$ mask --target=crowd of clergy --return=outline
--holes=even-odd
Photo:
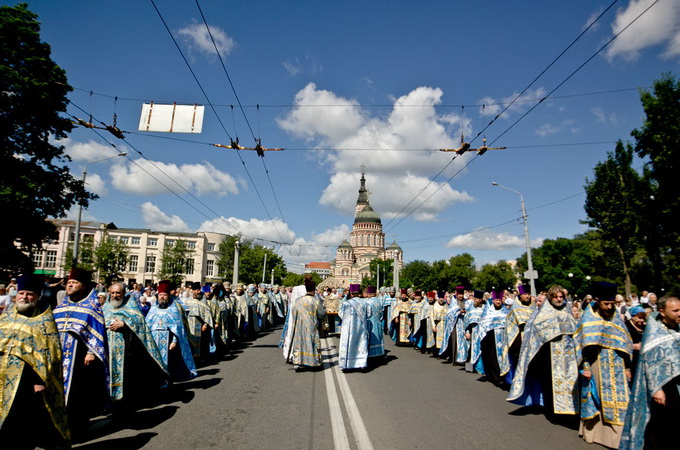
[[[389,336],[397,346],[409,347],[477,374],[507,393],[507,400],[520,406],[543,412],[552,423],[576,427],[585,441],[610,448],[633,449],[677,449],[679,440],[672,426],[680,424],[680,298],[671,295],[660,298],[645,292],[642,299],[623,299],[614,284],[601,282],[593,284],[592,293],[580,301],[572,299],[561,286],[553,286],[535,296],[531,296],[529,286],[521,285],[514,291],[496,291],[488,293],[459,286],[454,293],[401,289],[398,298],[394,288],[381,289],[379,293],[370,286],[361,291],[358,285],[350,285],[349,292],[333,288],[319,293],[310,282],[293,294],[290,317],[283,334],[284,357],[299,370],[319,368],[323,364],[319,338],[330,331],[339,333],[337,365],[344,371],[365,369],[385,356],[384,337]]]
[[[621,449],[678,448],[673,426],[680,423],[680,299],[670,294],[658,300],[652,293],[627,301],[617,294],[617,285],[596,282],[583,301],[573,300],[560,285],[532,297],[527,286],[489,293],[460,286],[452,293],[408,289],[376,288],[318,289],[309,275],[301,286],[283,289],[268,285],[193,284],[181,288],[166,280],[144,289],[115,282],[107,286],[93,284],[91,272],[74,267],[61,295],[41,297],[45,289],[44,279],[31,275],[18,276],[11,303],[0,316],[0,442],[18,442],[13,448],[67,448],[82,437],[92,417],[103,414],[116,415],[134,408],[146,397],[197,376],[196,366],[220,359],[232,343],[255,339],[261,332],[282,325],[280,344],[285,361],[297,371],[319,370],[336,363],[342,371],[361,371],[384,363],[386,339],[478,374],[507,393],[508,402],[542,411],[552,423],[575,422],[584,441]],[[321,340],[337,333],[337,363],[331,354]]]
[[[276,287],[237,284],[232,291],[228,283],[213,285],[194,283],[182,288],[165,280],[144,289],[115,282],[107,286],[93,283],[91,272],[76,267],[70,271],[64,290],[55,296],[42,294],[46,289],[44,278],[32,274],[18,277],[10,304],[0,316],[0,445],[12,443],[11,448],[69,448],[75,442],[82,441],[92,418],[104,415],[115,418],[143,405],[151,397],[168,392],[173,383],[188,381],[198,376],[197,366],[216,361],[229,350],[232,343],[253,340],[264,330],[270,330],[285,321],[289,293]]]

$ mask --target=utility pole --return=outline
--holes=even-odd
[[[232,284],[234,287],[235,290],[238,283],[239,275],[239,241],[235,241],[234,265]]]
[[[262,277],[262,283],[264,283],[265,279],[266,268],[267,264],[267,253],[265,253],[264,258],[264,263]]]

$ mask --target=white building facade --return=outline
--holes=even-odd
[[[96,246],[105,239],[114,239],[125,244],[129,252],[128,263],[125,271],[121,273],[125,282],[134,282],[147,285],[160,281],[158,276],[163,248],[172,245],[179,240],[185,241],[191,252],[188,256],[186,271],[184,278],[185,282],[221,282],[218,272],[219,246],[226,235],[218,233],[206,232],[188,233],[153,231],[148,229],[139,229],[117,228],[114,223],[82,222],[80,232],[81,248],[88,243]],[[36,273],[60,278],[66,275],[64,268],[69,248],[72,248],[75,236],[76,223],[72,220],[55,219],[51,220],[58,229],[59,235],[58,239],[44,243],[42,251],[36,251],[33,256]]]

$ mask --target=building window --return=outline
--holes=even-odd
[[[33,253],[33,258],[34,266],[37,267],[41,267],[42,265],[43,258],[44,254],[44,250],[38,250]]]
[[[213,275],[214,277],[214,260],[207,260],[206,271],[206,276],[212,277]]]
[[[171,239],[166,239],[165,242],[165,246],[168,247],[173,247],[175,243],[175,241]]]
[[[145,272],[155,272],[155,268],[156,258],[154,255],[148,255],[146,258],[146,268]]]
[[[193,250],[196,249],[196,242],[194,241],[187,241],[186,244],[187,249]]]
[[[137,272],[138,268],[139,255],[130,255],[129,257],[128,268],[128,272]]]
[[[135,246],[139,246],[140,244],[140,238],[138,237],[132,237],[131,240],[131,245]]]
[[[45,267],[50,268],[56,268],[57,252],[55,251],[48,251],[47,250],[46,255]]]
[[[188,274],[193,274],[194,270],[194,259],[192,258],[188,258],[186,261],[186,269],[185,273]]]
[[[207,250],[210,251],[214,251],[215,249],[215,244],[213,243],[208,243],[207,246]]]
[[[119,241],[123,244],[127,245],[128,243],[129,238],[126,236],[121,236],[120,238],[119,236]]]
[[[158,239],[156,238],[149,238],[147,242],[147,245],[153,247],[157,246],[158,243]]]

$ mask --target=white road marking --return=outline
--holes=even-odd
[[[330,351],[331,348],[329,340],[324,339],[324,347],[322,351],[326,357],[323,362],[324,368],[324,374],[331,419],[331,424],[335,449],[340,450],[350,449],[349,442],[340,407],[338,395],[332,373],[331,368],[331,363],[334,358]]]
[[[333,367],[344,402],[345,408],[347,412],[358,449],[361,450],[372,450],[373,448],[366,428],[344,373],[343,374],[336,363]],[[337,361],[337,353],[329,338],[325,338],[324,342],[326,350],[331,357],[328,363],[324,363],[325,369],[329,369],[332,362]],[[327,390],[330,391],[329,384],[329,380],[326,376]],[[333,384],[332,390],[337,393]],[[332,406],[331,407],[331,416],[333,415]],[[346,447],[338,447],[336,443],[336,449]],[[329,392],[329,404],[331,404]],[[329,374],[329,370],[324,371]],[[347,439],[346,433],[344,438]]]

